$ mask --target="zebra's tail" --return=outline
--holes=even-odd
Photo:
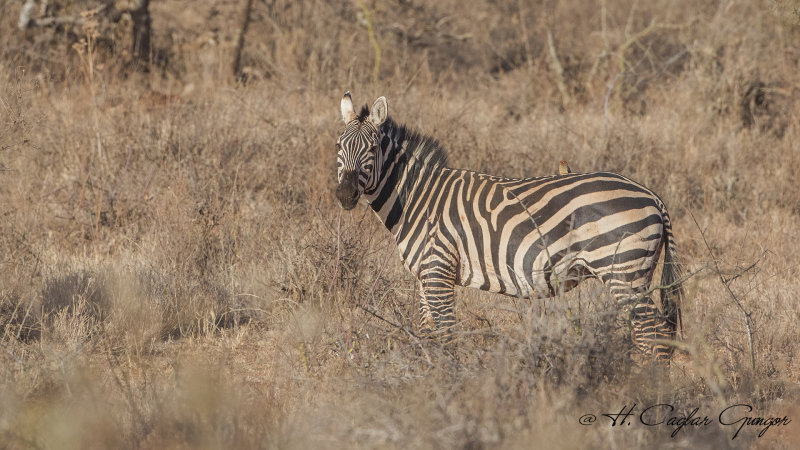
[[[661,303],[667,320],[672,327],[682,336],[683,329],[681,317],[681,304],[684,297],[684,291],[682,286],[683,270],[677,254],[677,248],[672,231],[671,221],[664,207],[662,214],[664,221],[664,262],[662,274],[661,286],[665,288],[661,290]]]

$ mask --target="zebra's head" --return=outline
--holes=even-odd
[[[337,153],[337,168],[338,186],[336,190],[336,196],[345,211],[354,208],[360,197],[368,187],[373,187],[377,185],[377,155],[380,149],[380,127],[386,119],[388,108],[386,99],[382,96],[376,100],[371,109],[364,107],[359,114],[355,112],[349,90],[344,95],[341,101],[341,110],[342,118],[345,123],[345,130],[336,141]]]

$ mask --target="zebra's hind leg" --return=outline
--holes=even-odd
[[[634,346],[644,357],[644,362],[655,361],[660,363],[669,364],[673,348],[667,341],[674,339],[677,326],[676,311],[671,304],[665,305],[657,305],[647,293],[648,280],[640,279],[635,281],[636,287],[632,286],[633,282],[627,280],[619,276],[609,275],[604,278],[617,302],[622,309],[621,313],[629,319],[631,341]]]
[[[672,340],[675,336],[677,324],[671,317],[669,305],[665,305],[664,311],[660,310],[649,296],[639,299],[631,311],[630,317],[631,321],[631,338],[634,345],[649,359],[668,364],[672,355],[673,347],[664,341]]]

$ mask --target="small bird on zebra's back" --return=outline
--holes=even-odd
[[[567,162],[563,160],[561,160],[559,164],[559,174],[562,175],[570,173],[572,173],[572,171]]]

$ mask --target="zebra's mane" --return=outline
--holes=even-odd
[[[381,127],[399,146],[398,152],[400,153],[399,164],[404,165],[408,180],[399,192],[400,201],[405,204],[416,181],[426,178],[442,168],[447,167],[448,161],[446,149],[434,138],[419,132],[404,125],[399,125],[389,117]]]
[[[370,115],[370,109],[368,105],[364,105],[357,116],[357,121],[361,122],[365,121]]]
[[[389,135],[400,147],[400,153],[407,157],[407,164],[412,168],[416,168],[417,170],[442,168],[447,166],[447,150],[434,138],[424,134],[403,125],[396,123],[391,117],[387,117],[381,127],[385,135]],[[364,105],[357,116],[357,121],[362,122],[368,120],[371,112],[368,105]]]
[[[401,152],[408,156],[408,163],[411,168],[417,166],[420,170],[424,169],[429,170],[445,167],[448,162],[447,150],[434,138],[402,125],[399,126],[392,122],[391,123],[397,131],[394,135],[399,137],[397,141],[401,146]],[[386,122],[391,121],[389,117]]]
[[[437,139],[419,132],[404,125],[397,124],[391,117],[387,117],[385,121],[381,126],[384,136],[389,136],[399,147],[398,151],[401,155],[405,156],[406,164],[410,167],[418,166],[418,169],[433,169],[447,166],[447,150],[439,143]],[[365,106],[361,111],[358,117],[362,121],[368,118],[370,113],[368,107]]]

